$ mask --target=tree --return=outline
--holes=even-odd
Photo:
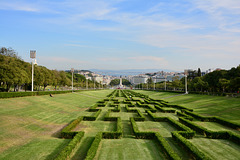
[[[220,78],[219,80],[219,84],[223,91],[224,93],[225,91],[225,89],[229,87],[230,82],[231,81],[224,78]]]
[[[179,88],[181,83],[180,79],[179,81],[179,76],[177,76],[173,77],[172,87],[173,85],[174,89],[175,90],[177,89],[175,88]]]

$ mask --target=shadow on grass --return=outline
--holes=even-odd
[[[94,141],[94,137],[85,137],[80,144],[78,149],[77,149],[75,153],[71,159],[74,160],[84,160],[90,147],[91,147],[92,142]]]
[[[55,159],[62,150],[69,144],[70,140],[69,139],[65,139],[63,143],[58,146],[52,153],[47,156],[45,160],[51,160]]]

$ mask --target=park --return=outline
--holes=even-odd
[[[1,121],[0,125],[1,129],[1,154],[0,159],[14,160],[21,159],[70,159],[74,160],[81,159],[177,159],[238,159],[240,156],[240,125],[239,98],[219,96],[192,94],[185,94],[170,92],[162,92],[143,90],[91,90],[85,91],[61,94],[55,94],[53,98],[48,95],[20,97],[16,98],[5,98],[0,100],[1,111],[0,113]]]

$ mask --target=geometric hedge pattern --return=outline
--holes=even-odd
[[[61,138],[71,139],[70,143],[62,150],[59,153],[56,157],[57,160],[64,159],[71,159],[80,145],[89,145],[88,150],[79,151],[79,155],[80,159],[98,159],[97,154],[101,142],[105,139],[122,139],[126,138],[135,140],[138,139],[151,139],[159,146],[158,151],[161,152],[163,159],[215,159],[213,154],[218,154],[217,151],[212,152],[210,146],[214,143],[219,143],[221,148],[224,144],[220,142],[226,142],[230,145],[226,146],[233,150],[235,149],[230,146],[234,145],[240,148],[240,132],[239,134],[240,125],[218,117],[207,117],[199,115],[193,112],[193,110],[179,105],[171,105],[166,101],[158,99],[153,99],[145,95],[129,90],[115,90],[104,99],[89,107],[85,115],[74,120],[61,130]],[[90,142],[81,142],[88,136],[92,136],[95,138]],[[223,155],[222,159],[226,159],[227,157]],[[237,159],[240,157],[234,157]],[[209,150],[207,145],[209,145]]]

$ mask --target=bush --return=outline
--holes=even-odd
[[[161,133],[155,133],[155,136],[157,141],[163,149],[164,153],[165,152],[169,159],[176,160],[181,160],[181,158],[177,155],[179,154],[176,154],[172,148],[168,143],[165,138],[164,138],[159,134]]]
[[[76,149],[81,140],[84,135],[84,132],[78,132],[70,142],[60,153],[57,157],[56,160],[65,160],[69,158],[70,158],[71,153]]]
[[[172,131],[172,136],[174,140],[175,140],[181,145],[185,148],[188,149],[186,150],[196,158],[194,159],[203,160],[210,160],[210,158],[202,152],[198,150],[198,148],[196,147],[190,142],[186,139],[180,134],[179,135],[178,131],[174,131],[173,133]]]
[[[77,118],[78,119],[72,121],[71,123],[70,121],[70,124],[66,126],[66,127],[62,129],[61,133],[61,137],[64,138],[68,139],[72,139],[78,132],[71,132],[71,130],[75,128],[83,119],[83,117],[81,117]]]
[[[95,137],[95,138],[90,148],[87,153],[87,155],[85,159],[86,160],[92,160],[95,156],[98,149],[100,143],[102,139],[102,132],[99,132]]]
[[[103,110],[99,109],[98,110],[93,116],[83,116],[83,120],[88,121],[95,121],[101,112]]]

